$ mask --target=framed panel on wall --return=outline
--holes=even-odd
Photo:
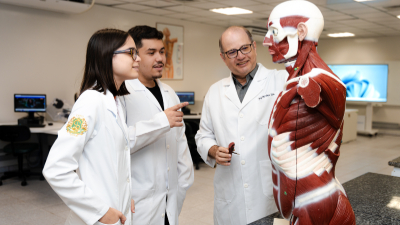
[[[165,49],[166,55],[166,63],[162,75],[162,79],[168,79],[172,80],[179,79],[183,79],[183,42],[184,44],[183,35],[183,26],[172,25],[159,23],[156,23],[156,28],[164,34],[163,41]]]

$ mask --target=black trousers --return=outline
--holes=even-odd
[[[167,213],[166,211],[165,213],[165,225],[170,225],[168,220]]]
[[[168,220],[167,213],[166,211],[165,213],[165,225],[170,225]],[[167,202],[167,198],[166,196],[166,200]]]

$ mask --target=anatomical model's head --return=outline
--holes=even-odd
[[[324,20],[321,12],[314,4],[307,1],[299,0],[290,1],[284,2],[275,7],[271,13],[268,22],[268,32],[265,37],[263,45],[269,47],[270,54],[273,56],[273,63],[282,63],[292,61],[296,59],[298,55],[299,43],[304,40],[311,41],[317,43],[324,26]]]

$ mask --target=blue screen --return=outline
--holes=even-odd
[[[388,67],[388,65],[382,65],[328,65],[331,69],[342,81],[346,86],[346,97],[347,101],[355,101],[378,102],[386,102],[387,100]]]
[[[186,102],[187,102],[191,105],[194,105],[195,101],[194,96],[194,92],[176,92],[176,93],[179,98],[181,103]]]
[[[19,94],[15,94],[14,97],[14,111],[17,112],[46,112],[46,95],[37,95]]]

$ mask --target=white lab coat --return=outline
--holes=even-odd
[[[164,224],[164,217],[166,211],[171,225],[178,224],[178,216],[181,210],[188,188],[193,184],[194,176],[193,165],[185,134],[185,127],[176,127],[171,129],[167,118],[158,102],[152,93],[138,80],[129,80],[124,83],[131,94],[121,97],[122,104],[126,104],[127,125],[136,127],[135,144],[131,151],[132,196],[135,202],[135,212],[132,217],[132,224],[143,224],[160,225]],[[164,110],[168,108],[180,103],[179,99],[173,89],[167,85],[156,80],[161,91],[164,105]],[[166,196],[168,200],[166,203]]]
[[[259,68],[242,102],[240,101],[231,75],[219,81],[211,86],[205,98],[203,106],[200,128],[195,137],[199,153],[204,161],[211,167],[215,167],[215,160],[208,156],[209,149],[214,145],[227,147],[231,141],[236,144],[235,151],[241,155],[232,154],[231,166],[217,165],[214,180],[214,224],[225,225],[242,225],[250,223],[277,211],[272,193],[272,169],[268,154],[267,142],[268,138],[268,123],[271,111],[276,98],[281,91],[288,75],[285,71],[269,70],[260,64]]]
[[[124,114],[120,104],[117,114],[117,105],[111,92],[107,90],[106,94],[93,90],[86,90],[78,99],[74,105],[69,119],[79,115],[87,121],[87,132],[82,135],[72,135],[66,131],[67,123],[58,133],[58,137],[50,151],[43,171],[43,175],[54,190],[71,210],[65,224],[71,225],[92,224],[98,225],[103,224],[98,221],[111,207],[122,212],[127,218],[125,225],[129,225],[131,216],[130,163],[130,151],[128,130],[124,120]],[[118,122],[118,112],[121,119]],[[121,224],[119,220],[116,224]]]

